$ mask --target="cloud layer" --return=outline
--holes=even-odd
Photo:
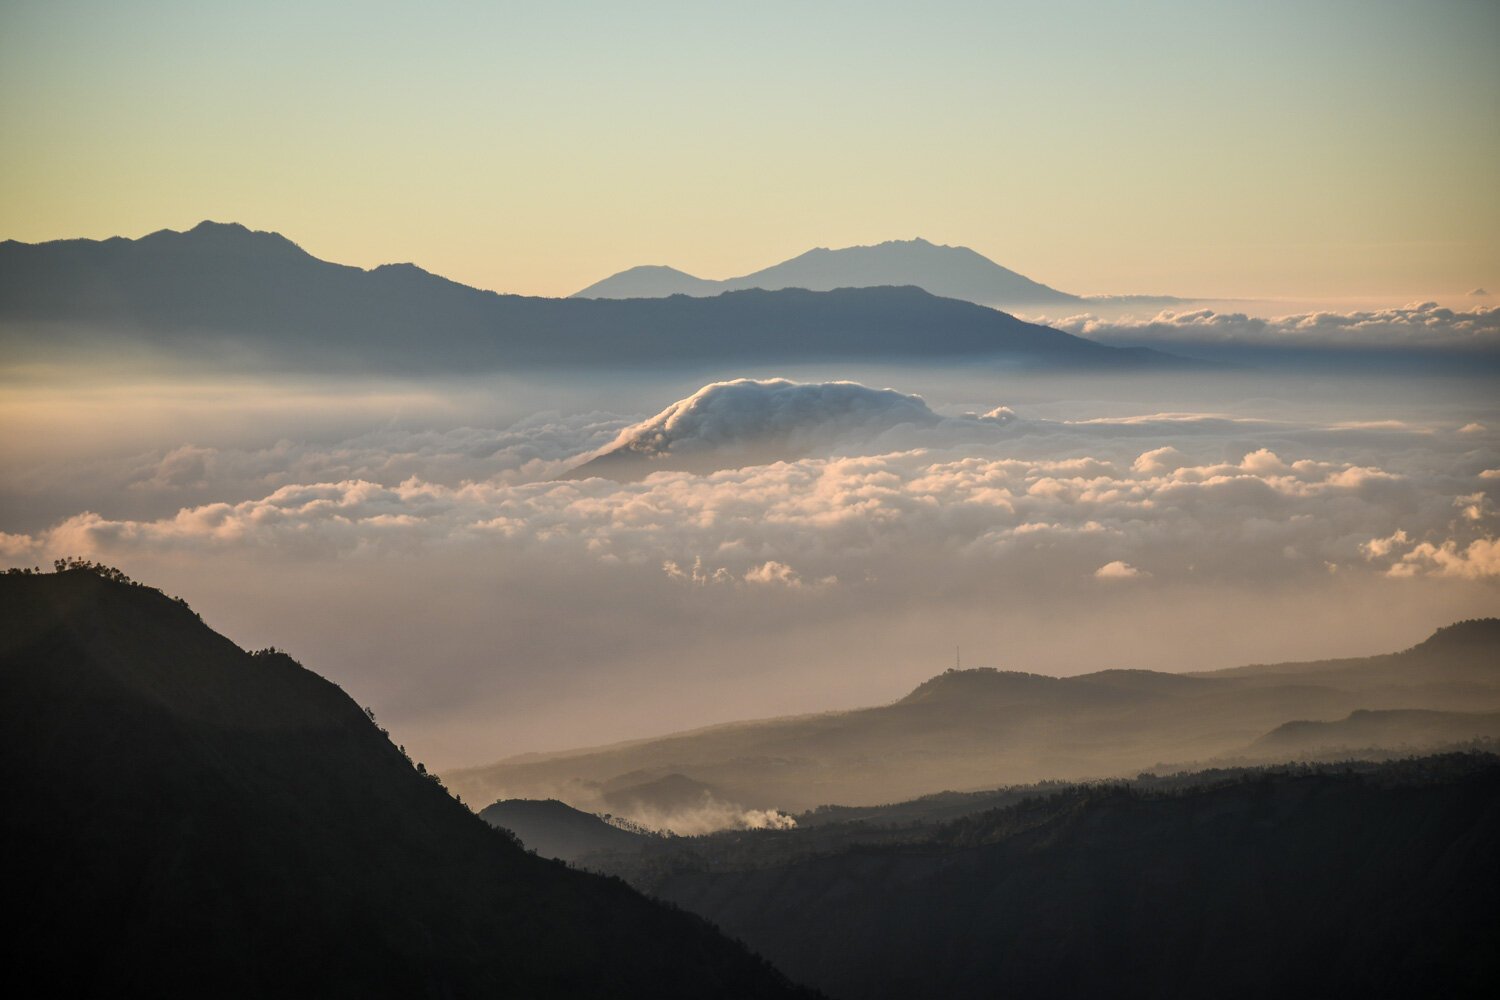
[[[1500,308],[1478,307],[1459,311],[1427,301],[1399,308],[1347,312],[1323,311],[1268,318],[1235,312],[1218,312],[1211,309],[1188,311],[1163,311],[1149,319],[1103,319],[1088,314],[1039,320],[1059,329],[1111,345],[1152,345],[1168,349],[1196,344],[1283,349],[1397,349],[1469,352],[1500,351]]]
[[[942,417],[915,397],[867,389],[771,383],[719,383],[646,423],[666,450],[742,441],[767,427],[828,430],[805,457],[708,471],[661,470],[635,481],[555,476],[620,436],[628,421],[611,415],[539,416],[501,430],[375,431],[341,442],[240,449],[193,443],[107,466],[129,495],[161,505],[160,513],[74,512],[41,529],[0,534],[0,558],[12,565],[42,564],[62,554],[98,558],[185,596],[246,645],[283,645],[356,690],[432,762],[476,763],[508,751],[588,743],[749,715],[876,702],[939,670],[963,641],[966,661],[1065,672],[1125,664],[1189,668],[1283,655],[1326,637],[1328,653],[1379,650],[1351,644],[1374,630],[1433,625],[1500,607],[1500,436],[1468,406],[1433,408],[1426,420],[1270,419],[1238,410],[1043,420],[1024,406],[984,406]]]

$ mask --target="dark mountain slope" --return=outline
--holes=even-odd
[[[136,240],[75,240],[38,244],[0,243],[0,345],[19,354],[98,344],[141,346],[187,363],[257,365],[346,371],[465,372],[544,366],[651,365],[704,362],[793,362],[798,360],[1008,358],[1047,366],[1098,367],[1181,365],[1183,361],[1151,351],[1111,348],[966,302],[940,298],[913,287],[846,289],[825,292],[748,290],[704,298],[606,300],[536,298],[479,291],[402,263],[365,270],[320,261],[277,234],[252,232],[238,225],[204,223],[186,233],[164,231]]]
[[[1458,756],[1393,763],[1363,773],[1271,771],[1167,795],[1114,786],[1072,789],[928,829],[866,833],[886,843],[860,846],[858,828],[845,833],[846,847],[829,849],[833,830],[725,834],[661,844],[650,860],[620,866],[648,890],[711,918],[798,978],[841,998],[1032,997],[1489,996],[1500,968],[1500,766],[1492,756]],[[820,843],[813,856],[795,857],[803,837]]]
[[[52,995],[255,996],[617,996],[784,995],[774,972],[698,920],[643,899],[625,886],[536,858],[477,818],[419,772],[343,691],[279,653],[247,654],[204,626],[189,609],[157,592],[76,569],[53,575],[0,575],[0,760],[4,767],[6,808],[0,831],[4,878],[16,921],[4,944],[7,971]]]
[[[597,850],[631,850],[648,835],[612,825],[595,815],[577,810],[557,800],[508,799],[496,802],[479,812],[479,817],[494,826],[508,830],[517,836],[524,845],[544,857],[574,861]]]

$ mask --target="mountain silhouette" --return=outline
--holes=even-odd
[[[649,835],[615,826],[595,815],[574,809],[557,800],[508,799],[496,802],[480,811],[479,817],[494,826],[510,831],[527,847],[542,856],[572,862],[597,851],[633,849]]]
[[[698,919],[645,899],[624,885],[536,857],[468,811],[408,758],[345,693],[280,652],[246,653],[205,626],[187,606],[152,589],[77,567],[55,574],[0,574],[0,746],[7,780],[0,846],[13,920],[2,950],[11,979],[51,995],[422,997],[531,996],[783,996],[791,992],[777,973]]]
[[[424,373],[716,363],[771,363],[824,360],[998,360],[1063,368],[1182,367],[1182,359],[1146,349],[1111,348],[984,307],[906,286],[819,291],[750,289],[701,298],[674,296],[663,299],[552,299],[486,292],[439,277],[407,263],[365,270],[318,260],[278,234],[251,231],[240,225],[205,222],[187,232],[164,230],[139,239],[67,240],[38,244],[0,243],[0,346],[16,357],[136,346],[179,364],[309,370]]]
[[[1276,761],[1336,746],[1398,750],[1463,743],[1489,733],[1488,722],[1465,713],[1500,712],[1500,622],[1490,619],[1455,624],[1403,652],[1372,657],[1244,667],[1193,676],[1140,670],[1110,670],[1064,678],[989,669],[947,671],[889,706],[735,723],[584,751],[531,755],[446,775],[467,797],[524,796],[546,791],[583,808],[595,808],[599,788],[628,774],[635,783],[674,774],[713,786],[722,797],[750,808],[795,812],[830,803],[852,806],[888,803],[939,791],[993,788],[999,784],[1131,774],[1165,763],[1223,759]],[[1309,720],[1330,723],[1317,747],[1264,738],[1287,723]],[[1385,726],[1338,724],[1356,711],[1421,710],[1436,714]],[[1348,742],[1363,733],[1371,742]]]
[[[661,265],[639,265],[618,273],[574,294],[573,298],[657,298],[675,295],[710,296],[730,289],[725,282],[699,278],[672,267]]]
[[[632,267],[575,293],[575,298],[620,298],[661,297],[679,294],[699,296],[752,288],[771,290],[794,288],[822,291],[844,288],[884,286],[915,286],[933,294],[991,306],[1052,306],[1084,303],[1081,297],[1061,292],[1007,269],[967,247],[937,245],[920,238],[838,249],[817,248],[780,263],[743,276],[716,281],[698,278],[673,268],[661,266]]]

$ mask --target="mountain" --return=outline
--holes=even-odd
[[[800,288],[817,291],[880,286],[914,286],[939,296],[999,307],[1081,305],[1086,300],[1054,289],[1001,266],[969,248],[934,244],[920,238],[838,249],[817,248],[780,263],[743,276],[716,281],[701,279],[667,266],[632,267],[577,292],[574,298],[615,298],[660,297],[679,294],[703,296],[752,288],[771,290]]]
[[[675,295],[709,296],[730,290],[724,282],[699,278],[677,269],[662,265],[639,265],[618,273],[574,294],[573,298],[657,298]]]
[[[951,820],[908,813],[887,824],[868,818],[834,824],[664,840],[590,862],[657,896],[711,919],[796,978],[843,1000],[929,997],[1049,997],[1490,996],[1500,969],[1500,759],[1491,754],[1454,754],[1398,761],[1203,773],[1098,785],[1020,789],[998,805]]]
[[[1315,753],[1335,749],[1358,749],[1374,747],[1417,747],[1469,740],[1500,740],[1500,712],[1449,712],[1414,709],[1391,709],[1379,711],[1358,710],[1343,719],[1331,721],[1294,721],[1285,723],[1255,742],[1253,749],[1261,752],[1293,755]]]
[[[406,263],[367,270],[320,261],[280,235],[207,222],[185,233],[164,230],[139,239],[69,240],[38,244],[0,243],[0,347],[16,359],[107,350],[112,358],[133,349],[174,364],[217,367],[415,373],[743,362],[768,363],[825,360],[1003,360],[1040,366],[1098,368],[1181,366],[1183,361],[1155,351],[1105,346],[967,302],[939,297],[914,287],[729,292],[709,298],[623,299],[555,299],[496,294],[452,282]]]
[[[572,862],[594,852],[631,850],[648,837],[645,833],[631,831],[609,823],[597,816],[574,809],[556,800],[509,799],[499,801],[480,811],[479,815],[485,822],[513,833],[523,845],[541,856]]]
[[[6,779],[0,850],[13,920],[2,949],[10,976],[53,995],[420,997],[535,996],[785,996],[794,992],[774,971],[700,920],[643,898],[626,886],[535,857],[468,811],[404,754],[342,690],[277,651],[248,654],[208,628],[185,604],[98,567],[83,566],[54,574],[0,574],[0,755]]]
[[[720,798],[746,808],[797,812],[821,805],[870,806],[945,790],[962,791],[1049,779],[1066,780],[1136,773],[1162,763],[1220,759],[1283,760],[1294,754],[1262,739],[1282,725],[1303,720],[1335,722],[1359,710],[1424,710],[1442,713],[1500,712],[1500,620],[1457,623],[1407,651],[1374,657],[1249,667],[1192,676],[1139,670],[1110,670],[1064,678],[989,669],[950,671],[928,681],[894,704],[858,710],[728,724],[619,745],[517,758],[445,775],[467,797],[488,801],[503,796],[556,797],[583,809],[603,808],[600,791],[627,774],[637,783],[673,773],[712,786]],[[1482,734],[1467,716],[1431,717],[1423,727],[1393,726],[1372,746],[1403,750],[1466,742]],[[653,813],[658,825],[672,827],[671,821]]]
[[[624,429],[611,443],[570,472],[569,479],[601,476],[618,480],[640,479],[654,471],[683,470],[704,474],[721,469],[794,460],[848,438],[865,438],[902,425],[931,426],[941,419],[918,397],[887,389],[874,389],[853,382],[799,383],[783,379],[763,380],[740,379],[711,384],[672,404],[653,417]]]

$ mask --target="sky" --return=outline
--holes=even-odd
[[[748,272],[812,248],[916,237],[966,246],[1069,292],[1459,302],[1477,287],[1500,293],[1500,4],[1350,2],[551,4],[110,3],[6,2],[0,12],[0,237],[23,241],[142,234],[211,218],[284,233],[321,258],[365,266],[407,260],[468,284],[504,291],[560,296],[636,263],[667,263],[713,279]]]

